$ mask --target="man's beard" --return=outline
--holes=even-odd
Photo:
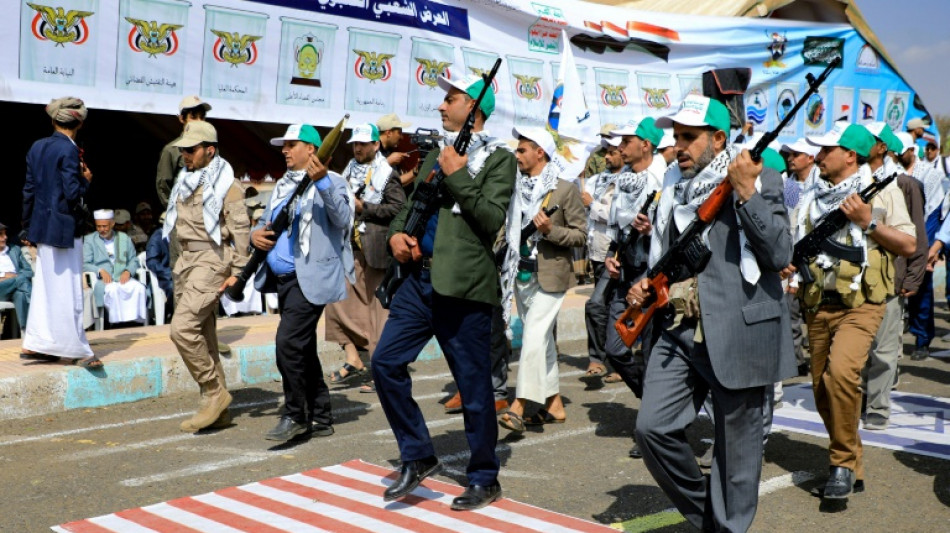
[[[707,145],[703,152],[694,163],[690,168],[681,171],[683,179],[690,179],[694,177],[713,161],[716,156],[716,154],[712,144],[707,144]]]

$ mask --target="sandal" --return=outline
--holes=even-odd
[[[519,415],[511,411],[509,411],[499,419],[499,425],[504,428],[517,433],[521,433],[525,431],[525,420]]]
[[[359,391],[361,393],[365,393],[372,394],[376,393],[375,385],[373,381],[368,381],[360,386]]]
[[[525,425],[534,426],[557,423],[555,424],[565,423],[567,417],[561,418],[556,418],[544,408],[540,408],[534,415],[524,420]]]
[[[95,356],[90,357],[82,359],[76,359],[74,364],[81,367],[89,369],[98,369],[103,367],[105,365]]]
[[[604,383],[618,383],[623,381],[622,377],[616,372],[612,372],[602,379]]]
[[[366,366],[358,369],[348,363],[344,363],[340,369],[333,372],[330,375],[329,383],[333,385],[346,383],[353,379],[363,375],[366,373]],[[341,373],[345,370],[346,374]]]
[[[588,379],[597,378],[601,377],[607,374],[607,370],[605,366],[600,364],[594,364],[590,365],[586,372],[580,379],[584,380]]]

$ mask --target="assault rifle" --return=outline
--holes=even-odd
[[[520,245],[523,245],[527,243],[528,239],[536,233],[537,228],[533,220],[529,224],[522,229],[520,241]],[[507,255],[508,245],[506,241],[495,253],[495,260],[496,266],[502,266]],[[556,204],[548,208],[543,209],[544,214],[549,217],[559,209],[559,205]]]
[[[843,259],[855,263],[860,263],[864,261],[864,252],[862,247],[856,247],[845,245],[834,240],[833,236],[850,221],[839,207],[828,213],[820,219],[815,228],[795,244],[792,262],[801,278],[805,284],[815,283],[815,279],[808,266],[822,252],[839,259]],[[894,174],[879,181],[875,181],[858,193],[864,203],[870,203],[871,199],[893,181],[898,175]]]
[[[626,346],[632,345],[652,318],[658,308],[666,307],[669,303],[669,287],[671,279],[679,279],[684,269],[692,276],[703,271],[712,254],[701,239],[701,235],[712,222],[722,207],[732,196],[733,188],[727,175],[698,209],[694,219],[646,274],[650,288],[650,294],[644,302],[629,306],[615,323],[615,328]],[[804,104],[818,89],[841,60],[839,56],[832,59],[817,79],[809,72],[806,76],[809,88],[775,128],[765,134],[750,151],[752,161],[761,161],[761,154],[795,116]]]
[[[266,259],[269,252],[254,247],[253,253],[237,277],[237,281],[225,290],[225,294],[232,300],[236,302],[242,301],[244,297],[243,293],[247,282],[254,276],[257,270]],[[277,237],[284,231],[286,231],[291,221],[290,210],[295,203],[295,199],[303,195],[306,190],[313,182],[309,177],[304,176],[282,209],[273,220],[269,228],[275,235],[271,238],[276,241]],[[349,117],[347,113],[329,133],[315,154],[319,160],[328,162],[339,142],[342,135],[342,131]]]
[[[631,227],[630,231],[618,242],[612,241],[607,253],[615,253],[615,257],[621,262],[618,281],[623,284],[626,280],[624,264],[635,266],[635,253],[628,258],[627,256],[628,252],[636,252],[633,248],[639,241],[640,233]],[[649,194],[646,201],[637,214],[647,215],[650,208],[660,197],[662,190],[657,190]]]
[[[442,186],[445,176],[437,162],[429,175],[417,185],[403,231],[408,235],[420,241],[424,235],[429,220],[439,209],[445,196]],[[384,309],[388,309],[396,292],[413,268],[412,263],[401,263],[394,260],[390,264],[383,279],[374,293]],[[489,73],[482,76],[484,84],[465,123],[461,128],[454,144],[455,151],[464,157],[469,147],[478,109],[487,91],[491,89],[491,83],[502,63],[499,57]]]

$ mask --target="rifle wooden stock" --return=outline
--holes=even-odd
[[[656,296],[651,296],[648,300],[649,304],[644,308],[639,305],[632,305],[627,308],[614,325],[623,343],[630,348],[653,317],[657,308],[665,307],[669,302],[669,293],[668,280],[665,274],[661,273],[650,280],[650,285]]]

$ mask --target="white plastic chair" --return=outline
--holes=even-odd
[[[159,283],[158,276],[147,268],[145,251],[137,255],[139,266],[137,276],[140,282],[150,289],[152,297],[152,310],[156,326],[165,324],[165,311],[167,300],[164,292]]]
[[[98,278],[97,274],[92,272],[83,272],[84,285],[84,304],[88,304],[92,306],[91,310],[91,314],[96,331],[100,331],[104,330],[104,321],[105,311],[104,307],[95,306],[93,294],[94,288]],[[85,289],[89,289],[87,293]]]

